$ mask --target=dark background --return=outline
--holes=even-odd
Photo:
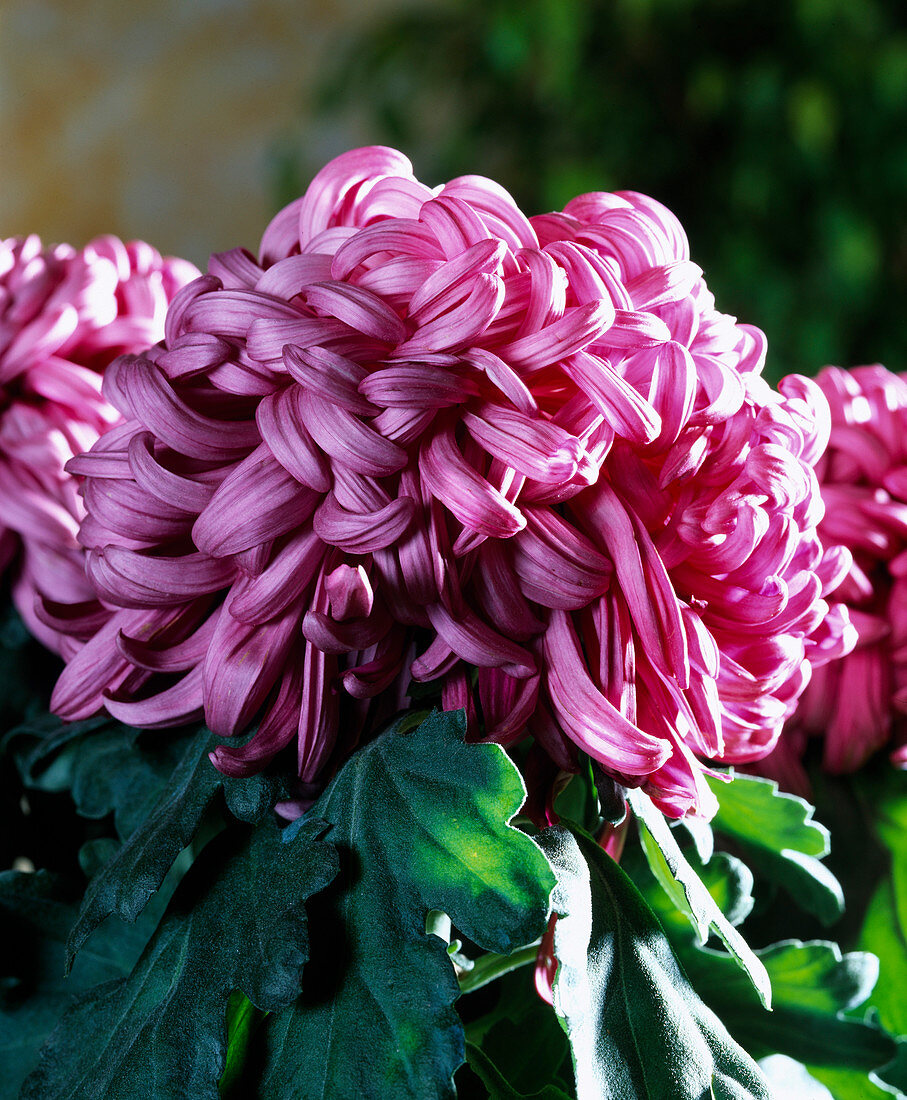
[[[844,365],[881,361],[895,371],[907,368],[904,313],[907,293],[907,5],[893,0],[587,0],[463,0],[387,16],[362,33],[351,30],[326,64],[314,93],[319,134],[361,134],[365,140],[398,146],[412,158],[418,177],[431,185],[468,171],[490,175],[507,187],[528,214],[555,209],[581,191],[632,189],[651,194],[671,207],[682,221],[720,309],[764,328],[770,340],[769,374],[813,373],[828,362]],[[295,196],[321,164],[296,140],[279,149],[274,174],[279,201]]]

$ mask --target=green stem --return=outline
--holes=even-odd
[[[524,966],[534,964],[540,940],[521,948],[509,955],[503,955],[488,953],[475,960],[472,968],[459,974],[460,993],[468,993],[476,990],[496,979]]]

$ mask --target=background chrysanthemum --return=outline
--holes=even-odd
[[[251,774],[295,739],[301,784],[316,786],[416,681],[440,681],[444,707],[467,706],[475,735],[509,743],[531,732],[536,754],[552,771],[573,769],[581,748],[623,784],[644,785],[668,815],[712,809],[699,758],[749,762],[769,752],[806,681],[813,632],[842,633],[843,618],[825,629],[828,592],[847,563],[823,552],[815,530],[823,511],[812,467],[828,436],[828,408],[816,385],[794,376],[774,392],[760,377],[766,345],[762,333],[718,312],[677,220],[659,203],[635,193],[580,195],[560,213],[528,219],[493,181],[468,175],[432,191],[417,181],[403,155],[377,146],[339,156],[266,230],[257,259],[240,249],[213,257],[207,274],[180,293],[167,315],[165,341],[144,355],[120,357],[107,371],[103,393],[126,420],[68,468],[85,478],[87,570],[110,614],[67,619],[74,652],[53,696],[56,712],[73,719],[103,708],[139,726],[164,726],[203,714],[214,733],[229,738],[258,724],[251,741],[219,747],[214,762],[228,774]]]
[[[818,667],[782,740],[761,767],[788,788],[808,794],[809,786],[800,759],[811,736],[822,737],[822,767],[833,775],[854,771],[878,750],[892,741],[892,761],[903,767],[907,762],[907,597],[907,381],[879,364],[853,368],[825,367],[816,380],[829,401],[832,421],[829,445],[816,467],[827,510],[819,530],[824,543],[848,548],[853,561],[833,596],[847,606],[857,641],[852,653]]]
[[[75,538],[84,512],[74,479],[63,471],[67,460],[91,446],[119,415],[100,393],[102,370],[117,354],[142,350],[161,338],[167,306],[177,290],[199,274],[190,263],[163,258],[150,246],[139,241],[125,245],[115,237],[98,238],[79,251],[65,244],[46,248],[36,236],[0,241],[0,563],[4,569],[15,562],[13,597],[30,630],[54,651],[64,644],[56,628],[35,615],[36,596],[50,603],[71,604],[93,599],[93,591],[84,578],[83,555]]]

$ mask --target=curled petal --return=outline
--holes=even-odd
[[[162,502],[189,515],[196,515],[206,507],[217,486],[210,481],[198,480],[178,474],[165,467],[155,454],[153,434],[141,430],[130,439],[127,457],[127,469],[139,487]],[[96,476],[105,476],[98,471]]]
[[[491,537],[508,538],[524,527],[526,522],[521,512],[497,490],[468,465],[456,445],[450,427],[436,432],[422,448],[419,458],[419,470],[430,492],[468,528]]]
[[[308,305],[347,324],[354,329],[387,344],[396,345],[406,338],[406,326],[392,309],[378,296],[360,287],[335,282],[314,283],[306,288],[305,295]]]
[[[150,729],[165,728],[184,724],[201,716],[203,711],[203,677],[202,666],[198,665],[171,687],[150,697],[135,701],[121,700],[111,693],[104,693],[104,706],[112,716],[125,724]]]
[[[554,711],[564,730],[572,740],[609,770],[631,777],[647,776],[664,764],[671,754],[670,742],[651,736],[629,722],[592,684],[576,636],[566,612],[554,610],[551,614],[543,643],[547,684]]]
[[[608,588],[613,568],[611,563],[588,539],[552,510],[541,508],[526,508],[527,527],[513,540],[512,561],[520,588],[527,598],[546,606],[564,610],[583,608]]]
[[[466,607],[455,617],[441,603],[427,606],[427,613],[433,627],[449,647],[468,663],[480,666],[500,667],[511,675],[521,679],[531,676],[537,669],[530,653],[491,628]]]
[[[155,607],[176,606],[196,597],[214,592],[232,582],[236,567],[230,560],[219,560],[203,554],[191,554],[175,557],[151,556],[112,545],[88,552],[86,559],[86,570],[100,596],[124,607]]]
[[[326,492],[330,487],[330,474],[328,462],[307,431],[303,422],[301,406],[303,392],[297,387],[292,385],[271,395],[264,397],[256,410],[256,423],[262,439],[280,465],[302,485],[318,492]]]
[[[376,512],[366,513],[351,512],[340,506],[333,491],[324,500],[316,511],[313,522],[314,530],[325,543],[336,546],[348,553],[365,554],[389,545],[399,540],[411,523],[415,510],[414,502],[406,496],[395,500]]]
[[[539,417],[531,418],[521,413],[488,403],[479,407],[475,413],[464,411],[462,419],[470,434],[491,454],[526,476],[539,481],[568,482],[576,473],[580,460],[586,457],[581,442],[558,426]]]
[[[319,495],[315,491],[302,486],[278,464],[266,444],[262,444],[225,479],[192,527],[193,540],[199,549],[213,557],[224,557],[253,548],[303,525],[317,506]]]
[[[210,755],[213,764],[224,774],[237,777],[245,777],[256,773],[293,739],[297,732],[303,684],[303,656],[297,649],[291,651],[291,658],[287,663],[276,697],[263,718],[255,734],[246,744],[241,746],[232,744],[219,745]]]
[[[405,408],[439,408],[461,404],[480,391],[472,379],[422,363],[411,363],[379,369],[366,376],[359,385],[359,391],[369,402],[382,407]]]
[[[359,473],[379,477],[395,473],[406,465],[408,458],[405,450],[378,433],[344,409],[331,405],[310,393],[305,393],[299,405],[305,426],[312,437],[325,453]]]
[[[566,358],[562,365],[564,371],[575,384],[580,387],[611,427],[622,437],[636,443],[646,443],[656,438],[661,430],[661,420],[655,408],[615,371],[607,359],[585,352],[580,352]]]
[[[268,623],[242,624],[226,612],[220,616],[203,665],[205,721],[216,736],[229,737],[244,729],[256,714],[283,669],[286,657],[299,629],[301,610],[298,605],[293,605]]]
[[[125,397],[130,411],[144,428],[152,432],[155,437],[181,454],[200,459],[228,460],[243,456],[260,441],[254,422],[217,420],[193,410],[180,398],[157,367],[144,358],[123,356],[109,366],[104,383],[105,391],[114,385]]]
[[[368,376],[368,371],[361,364],[322,347],[303,348],[287,345],[283,352],[283,362],[289,373],[303,388],[328,401],[340,404],[350,412],[362,416],[374,415],[378,410],[372,403],[360,394],[360,385]]]
[[[614,323],[614,309],[609,299],[601,299],[567,310],[562,318],[541,330],[522,337],[498,349],[498,355],[513,366],[518,366],[525,371],[550,364],[582,350],[589,345],[604,337]]]
[[[269,620],[281,614],[298,598],[302,596],[314,579],[327,551],[326,547],[310,527],[306,526],[298,534],[294,534],[263,570],[256,575],[239,580],[232,588],[227,601],[229,613],[237,620],[248,623]]]

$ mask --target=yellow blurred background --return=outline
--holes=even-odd
[[[364,138],[361,134],[319,126],[309,102],[321,68],[351,26],[359,28],[401,6],[398,0],[321,0],[0,0],[0,238],[37,231],[47,242],[67,241],[78,246],[100,232],[145,239],[166,253],[179,254],[203,266],[210,252],[241,244],[255,251],[261,232],[278,205],[272,191],[274,150],[306,140],[308,161],[320,162]]]

